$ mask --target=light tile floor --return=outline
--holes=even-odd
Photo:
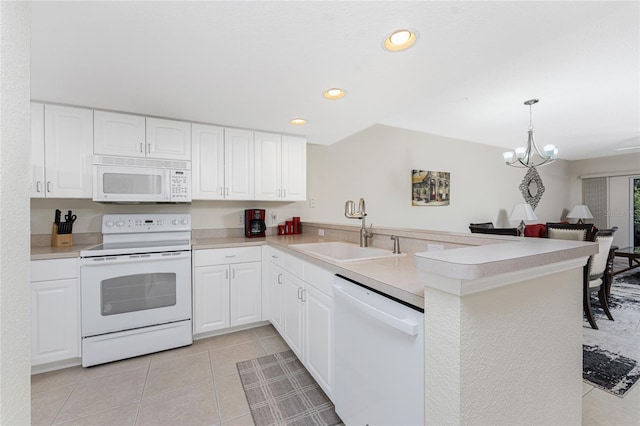
[[[235,366],[237,362],[289,349],[287,345],[272,326],[264,326],[196,341],[191,346],[89,368],[75,367],[32,376],[32,425],[180,425],[254,425]],[[615,426],[640,425],[640,385],[635,386],[623,399],[583,383],[583,425],[600,425]]]
[[[252,420],[236,368],[237,362],[286,350],[288,346],[272,326],[268,325],[196,341],[190,346],[88,368],[74,367],[32,376],[32,425],[135,425],[253,425]]]

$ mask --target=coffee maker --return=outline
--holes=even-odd
[[[245,236],[250,238],[255,237],[265,237],[266,226],[265,219],[265,209],[246,209],[245,212],[244,222],[245,224]]]

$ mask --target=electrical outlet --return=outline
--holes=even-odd
[[[324,230],[322,229],[318,229],[318,236],[323,237],[324,237]]]
[[[243,226],[244,224],[244,214],[240,213],[238,216],[238,224],[239,226]]]
[[[271,220],[272,224],[277,224],[277,213],[273,212],[271,214]]]
[[[312,208],[316,208],[316,199],[314,198],[310,198],[309,203],[309,207]]]

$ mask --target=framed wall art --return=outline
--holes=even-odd
[[[450,199],[450,172],[445,172],[418,170],[412,170],[412,206],[445,206],[449,205]]]

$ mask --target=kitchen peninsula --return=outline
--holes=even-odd
[[[427,424],[547,424],[551,423],[578,424],[581,418],[581,273],[587,257],[598,250],[595,244],[555,240],[476,235],[456,233],[374,228],[373,246],[390,249],[393,243],[389,235],[399,235],[407,255],[373,261],[334,263],[296,249],[297,244],[337,241],[356,242],[358,227],[317,223],[303,223],[304,233],[300,235],[245,238],[239,236],[215,237],[195,231],[192,242],[194,251],[251,246],[273,247],[304,262],[315,265],[333,274],[339,274],[412,305],[425,308],[425,417]],[[32,250],[32,260],[57,256],[56,249]],[[263,273],[263,299],[267,288]],[[268,269],[263,256],[263,272]],[[325,236],[319,238],[320,229]]]

